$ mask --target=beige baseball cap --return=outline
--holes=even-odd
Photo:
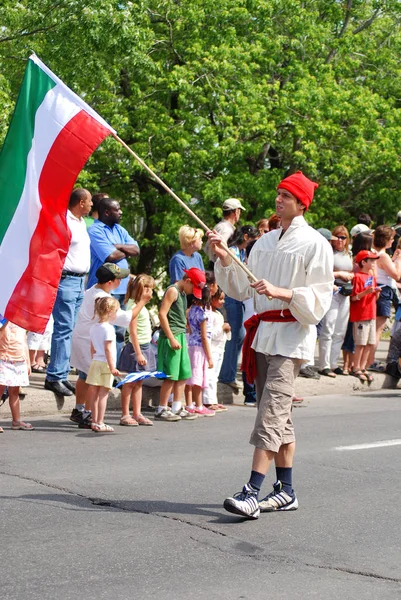
[[[222,207],[224,211],[227,210],[233,210],[237,209],[246,210],[238,199],[234,198],[230,198],[225,200]]]

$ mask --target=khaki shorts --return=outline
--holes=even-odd
[[[97,360],[93,360],[90,366],[86,379],[86,383],[90,385],[101,386],[106,388],[111,389],[114,377],[111,373],[108,364]]]
[[[294,394],[294,381],[303,362],[299,359],[288,358],[278,355],[271,356],[256,352],[257,370],[257,376],[255,381],[257,400],[257,414],[254,429],[251,435],[250,443],[260,449],[278,452],[281,446],[295,441],[294,429],[291,416],[292,408],[292,398]]]
[[[360,346],[372,345],[376,344],[376,319],[371,319],[373,320],[354,322],[353,325],[353,334],[355,345]]]

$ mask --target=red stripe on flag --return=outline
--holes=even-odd
[[[39,195],[42,206],[38,223],[30,243],[29,263],[23,275],[17,284],[5,310],[5,318],[27,330],[43,333],[53,308],[64,262],[69,248],[71,233],[66,222],[66,216],[70,195],[79,173],[95,149],[111,132],[85,112],[81,111],[67,123],[55,140],[45,161],[39,180]]]

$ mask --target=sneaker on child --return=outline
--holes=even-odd
[[[180,408],[178,411],[172,413],[178,415],[181,419],[186,420],[193,420],[199,417],[196,413],[183,408]]]
[[[282,489],[282,485],[281,480],[273,484],[273,491],[263,499],[259,501],[260,512],[287,511],[295,510],[299,507],[298,501],[294,492],[291,495]]]
[[[250,487],[247,483],[243,488],[243,490],[226,499],[223,505],[228,512],[251,519],[257,519],[260,514],[260,509],[258,504],[257,491]]]
[[[168,422],[173,422],[181,420],[181,417],[177,414],[175,414],[170,410],[166,408],[162,408],[162,409],[156,411],[154,416],[155,420],[158,420]]]
[[[200,407],[195,407],[195,413],[200,416],[210,417],[215,416],[215,411],[207,408],[203,405]]]

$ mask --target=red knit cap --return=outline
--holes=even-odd
[[[301,171],[297,171],[297,172],[282,180],[277,187],[277,189],[281,188],[285,189],[291,193],[308,209],[314,197],[314,190],[318,188],[318,184],[305,177]]]

